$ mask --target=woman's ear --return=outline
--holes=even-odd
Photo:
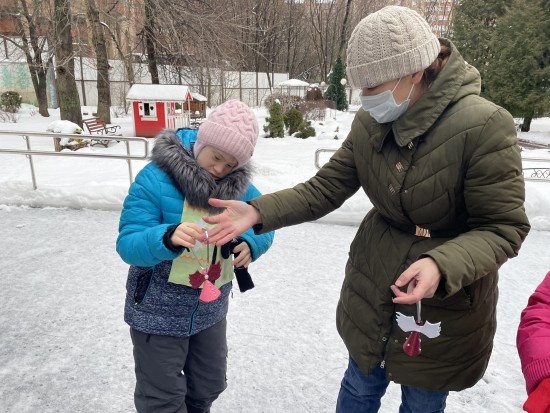
[[[424,74],[424,70],[417,72],[412,75],[412,80],[415,85],[421,82],[422,78]]]

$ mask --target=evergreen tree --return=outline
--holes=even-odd
[[[288,130],[288,134],[291,135],[298,131],[301,125],[304,121],[304,118],[302,112],[295,108],[290,108],[284,115],[284,123]]]
[[[341,82],[345,77],[345,67],[340,56],[338,56],[330,76],[330,83],[325,93],[325,99],[333,101],[336,103],[336,110],[348,110],[348,105],[345,87]]]
[[[483,80],[487,69],[492,60],[499,51],[493,47],[498,20],[504,15],[506,8],[513,0],[495,0],[491,1],[481,0],[462,0],[455,5],[452,26],[452,40],[466,61],[478,69]],[[484,91],[484,85],[482,82],[482,94]]]
[[[522,131],[529,131],[531,119],[542,116],[550,111],[550,7],[547,0],[514,0],[512,5],[497,27],[495,39],[495,50],[498,50],[487,69],[485,82],[487,96],[496,103],[504,107],[511,112],[514,117],[523,117]]]
[[[275,137],[284,138],[284,130],[285,126],[284,121],[284,117],[282,107],[278,100],[274,100],[276,101],[270,106],[269,111],[270,117],[266,118],[267,124],[263,126],[264,132],[268,133],[270,137],[274,138]]]
[[[315,130],[313,126],[311,126],[311,121],[304,120],[300,125],[299,129],[295,136],[298,138],[304,139],[315,136],[316,134]]]

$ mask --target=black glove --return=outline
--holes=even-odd
[[[254,288],[254,284],[250,275],[246,267],[234,267],[234,271],[239,288],[240,292],[244,292],[250,289]],[[221,247],[221,254],[224,259],[228,259],[236,246],[245,241],[240,238],[235,238],[229,242]],[[235,257],[238,257],[239,253],[235,253]]]

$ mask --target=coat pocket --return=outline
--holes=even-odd
[[[139,304],[144,301],[148,289],[151,283],[153,272],[153,268],[150,268],[138,276],[134,292],[134,303]]]
[[[453,295],[445,298],[440,298],[435,296],[431,298],[427,299],[423,299],[422,303],[433,307],[444,308],[448,310],[457,310],[461,311],[466,310],[471,310],[473,303],[473,290],[472,286],[466,286],[461,289]]]

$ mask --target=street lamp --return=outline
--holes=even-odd
[[[340,81],[341,85],[346,89],[347,80],[344,78],[343,77]],[[351,99],[352,91],[350,88],[349,95],[349,104],[351,104]]]

